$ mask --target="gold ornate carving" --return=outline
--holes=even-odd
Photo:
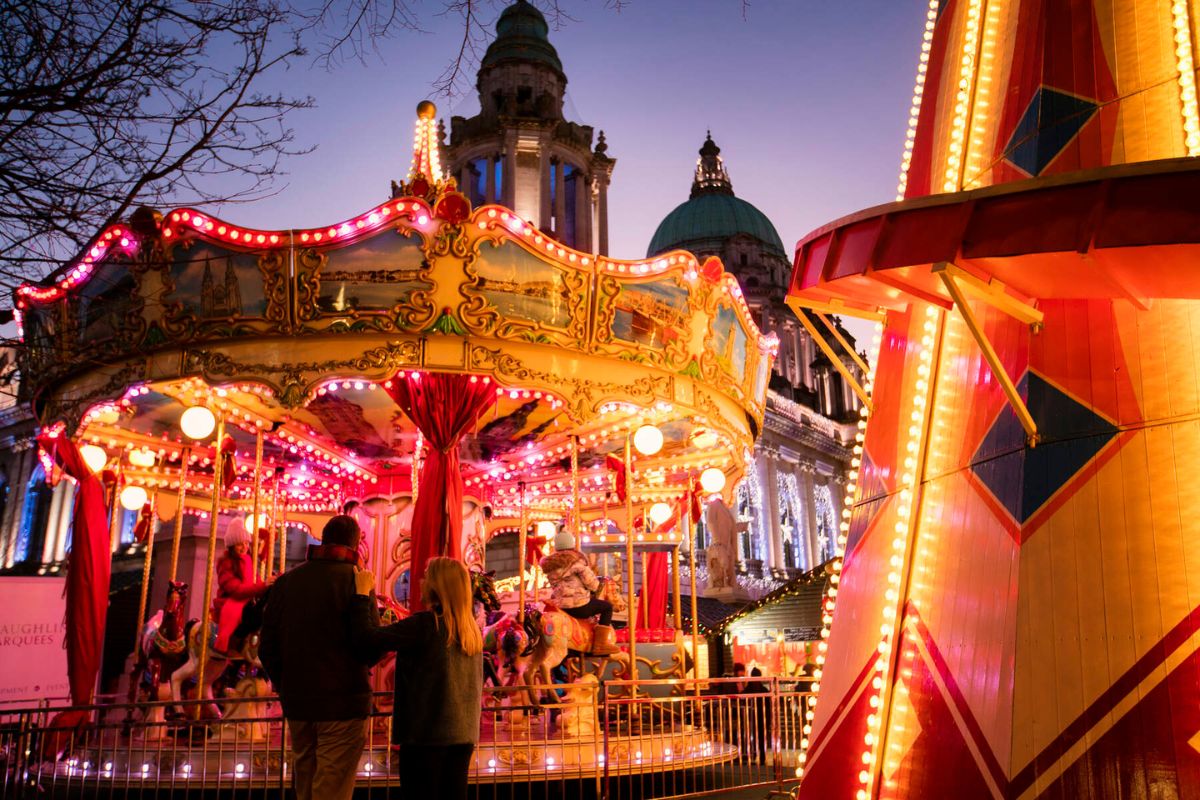
[[[648,406],[659,400],[670,400],[673,396],[673,375],[646,375],[624,383],[569,377],[528,367],[518,358],[508,353],[480,345],[470,345],[468,355],[468,366],[473,371],[487,371],[508,382],[520,384],[534,384],[551,387],[566,400],[567,414],[577,421],[589,416],[604,402],[615,399],[628,400]]]
[[[588,332],[588,323],[590,272],[553,264],[541,258],[540,254],[527,250],[506,237],[495,235],[486,235],[476,240],[469,256],[463,263],[467,280],[460,289],[467,300],[460,309],[464,324],[471,333],[500,339],[526,341],[580,348],[584,346]],[[494,247],[510,246],[520,248],[532,259],[538,261],[561,277],[566,295],[568,318],[565,328],[528,318],[514,318],[500,313],[484,295],[482,287],[486,279],[481,276],[478,268],[479,260],[486,257],[481,248],[486,243]],[[554,287],[532,287],[528,285],[522,287],[532,297],[543,291],[555,291]]]
[[[389,372],[400,368],[420,365],[421,344],[414,340],[392,342],[367,351],[359,356],[342,359],[288,363],[248,362],[235,359],[223,352],[197,349],[185,351],[184,372],[200,372],[206,379],[218,381],[240,378],[261,380],[274,388],[281,405],[287,408],[296,408],[303,404],[312,386],[332,373],[340,371],[371,372]]]

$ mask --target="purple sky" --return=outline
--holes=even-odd
[[[842,215],[893,199],[927,0],[755,0],[742,18],[741,0],[634,0],[618,14],[598,0],[562,0],[575,20],[550,33],[568,75],[567,117],[605,131],[616,164],[610,196],[610,252],[614,257],[641,258],[659,221],[687,196],[698,150],[709,127],[721,149],[737,194],[758,206],[774,222],[789,253],[800,236]],[[427,34],[402,33],[382,43],[368,64],[349,63],[331,72],[300,63],[275,78],[273,89],[315,97],[318,108],[291,117],[300,144],[318,146],[314,154],[290,159],[277,196],[220,210],[222,217],[249,226],[269,228],[316,226],[343,219],[387,198],[390,179],[406,176],[416,102],[427,97],[458,45],[463,30],[457,20],[426,15]],[[477,109],[472,73],[467,94],[453,99],[433,97],[448,124],[451,114],[472,115]]]

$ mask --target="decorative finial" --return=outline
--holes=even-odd
[[[598,140],[595,148],[595,152],[601,155],[605,154],[608,148],[606,141],[604,130],[599,131]]]
[[[698,151],[700,156],[698,160],[690,197],[694,197],[704,194],[733,194],[732,185],[720,155],[721,150],[712,139],[710,129],[702,146]]]
[[[436,107],[432,102],[425,100],[418,104],[414,135],[413,155],[408,178],[411,183],[415,177],[422,176],[433,183],[440,182],[443,178],[441,170],[439,154],[438,125],[436,119]]]

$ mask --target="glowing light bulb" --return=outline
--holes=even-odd
[[[664,441],[663,433],[656,427],[648,424],[638,428],[633,435],[633,446],[642,455],[650,456],[659,452],[662,448]]]
[[[701,487],[706,493],[713,494],[720,492],[724,487],[726,483],[726,478],[725,474],[721,469],[714,467],[710,467],[702,472],[700,478]]]
[[[146,490],[140,486],[127,486],[120,492],[119,499],[120,504],[124,509],[132,511],[140,510],[148,500],[148,496]]]
[[[180,427],[184,434],[194,440],[201,440],[211,435],[216,425],[215,414],[205,406],[193,406],[184,411],[180,419]]]
[[[102,471],[107,462],[108,456],[104,449],[94,444],[86,444],[79,448],[80,454],[88,468],[93,474]]]
[[[648,512],[651,521],[658,525],[665,523],[672,515],[671,507],[667,503],[659,502],[652,505]]]

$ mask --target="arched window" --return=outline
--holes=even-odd
[[[832,558],[836,539],[836,521],[831,490],[827,484],[817,484],[814,491],[815,495],[814,499],[816,515],[816,538],[818,549],[822,562]]]
[[[39,463],[26,486],[26,496],[20,525],[10,561],[6,566],[24,562],[30,558],[31,553],[39,553],[46,533],[51,500],[53,489],[48,485],[43,467]]]

